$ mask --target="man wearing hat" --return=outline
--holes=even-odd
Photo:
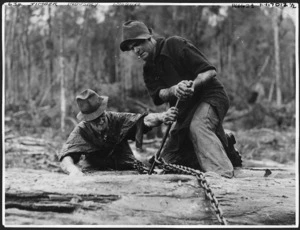
[[[144,81],[150,95],[157,106],[168,102],[171,107],[175,105],[177,99],[181,99],[178,105],[179,113],[175,127],[171,130],[171,135],[161,155],[164,160],[170,163],[175,163],[198,168],[205,172],[212,171],[229,178],[233,177],[234,170],[233,166],[241,166],[241,157],[234,147],[235,139],[232,134],[225,134],[222,124],[224,118],[229,108],[229,99],[223,85],[217,78],[216,68],[210,63],[203,53],[188,40],[178,36],[172,36],[168,38],[154,37],[151,30],[142,22],[131,20],[123,23],[123,38],[119,48],[123,51],[133,51],[138,57],[144,61],[143,72]]]
[[[161,125],[162,123],[169,124],[175,121],[178,113],[177,109],[173,107],[162,113],[137,114],[131,113],[122,113],[106,111],[108,99],[108,97],[99,95],[91,89],[85,90],[76,97],[76,101],[80,111],[76,117],[80,122],[71,133],[58,156],[63,170],[70,175],[83,175],[83,171],[96,170],[120,170],[133,169],[134,156],[128,142],[129,139],[136,141],[136,146],[141,149],[142,139],[142,135],[148,131],[153,127]]]

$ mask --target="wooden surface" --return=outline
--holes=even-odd
[[[170,174],[166,175],[139,175],[135,172],[128,171],[120,172],[99,172],[79,178],[73,178],[63,174],[46,172],[48,171],[15,168],[5,170],[5,226],[22,225],[111,225],[115,226],[142,225],[183,225],[192,226],[215,225],[219,224],[209,202],[205,197],[204,189],[200,188],[195,177],[191,176]],[[230,225],[295,225],[295,202],[295,174],[293,170],[283,169],[271,169],[270,176],[265,176],[265,169],[244,169],[235,171],[235,178],[227,179],[212,173],[206,173],[207,181],[221,205],[224,215]]]

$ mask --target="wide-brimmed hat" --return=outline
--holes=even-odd
[[[133,20],[132,20],[125,22],[123,25],[123,36],[122,41],[120,44],[120,49],[123,51],[129,51],[129,49],[128,44],[133,41],[136,40],[144,40],[149,38],[153,35],[151,35],[151,29],[150,29],[142,22]]]
[[[76,101],[80,111],[77,115],[77,119],[81,121],[83,120],[85,121],[89,121],[93,120],[97,118],[105,111],[107,107],[108,97],[106,96],[100,96],[94,91],[90,89],[86,89],[78,95],[76,97]]]

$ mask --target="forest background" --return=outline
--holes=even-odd
[[[275,135],[264,142],[285,153],[285,157],[280,155],[281,163],[291,161],[295,162],[296,86],[296,37],[298,4],[281,5],[253,4],[246,8],[232,5],[154,5],[134,4],[130,5],[90,3],[68,3],[68,5],[58,5],[54,3],[11,3],[2,6],[4,21],[4,59],[3,72],[5,123],[5,139],[7,143],[17,136],[30,136],[47,139],[52,145],[52,151],[57,152],[69,134],[77,123],[76,118],[78,111],[75,99],[76,95],[86,88],[91,88],[100,94],[109,96],[108,110],[124,112],[164,111],[168,105],[155,107],[148,94],[143,81],[142,67],[143,63],[130,52],[121,53],[119,46],[122,36],[122,25],[125,21],[133,19],[140,20],[153,29],[155,34],[166,37],[176,35],[189,39],[207,56],[211,63],[217,67],[218,77],[225,86],[231,101],[231,107],[224,121],[224,127],[240,134],[245,133],[248,139],[243,144],[240,137],[240,149],[251,150],[252,158],[260,152],[252,150],[258,146],[259,133],[274,131]],[[156,129],[147,138],[162,137],[162,129]],[[289,141],[282,146],[279,141],[284,137],[289,137]],[[5,154],[17,147],[6,145]],[[253,144],[248,143],[252,129]],[[279,159],[277,152],[272,158]],[[9,164],[15,164],[12,159]]]

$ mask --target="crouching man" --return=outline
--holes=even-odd
[[[58,156],[62,166],[63,171],[72,176],[83,176],[84,172],[98,170],[128,170],[133,169],[133,164],[135,158],[129,145],[128,140],[136,140],[136,147],[141,147],[143,134],[149,131],[153,127],[161,125],[162,123],[169,124],[175,121],[179,111],[173,106],[165,112],[159,113],[140,114],[130,113],[123,113],[106,111],[108,99],[108,97],[99,95],[91,89],[85,90],[76,97],[76,101],[80,111],[76,117],[80,122],[71,133]]]

